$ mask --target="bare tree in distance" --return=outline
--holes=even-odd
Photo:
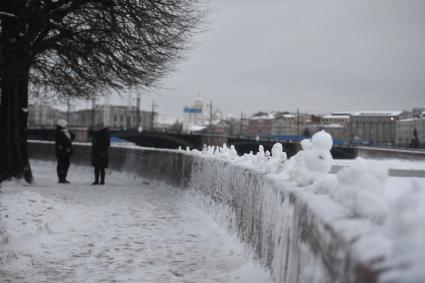
[[[33,89],[44,89],[61,95],[77,97],[88,97],[100,87],[107,87],[122,90],[129,85],[140,87],[149,87],[157,84],[158,80],[168,73],[187,47],[188,40],[198,30],[205,11],[200,0],[0,0],[0,89],[1,93],[0,116],[0,182],[13,177],[18,178],[24,177],[27,182],[32,182],[32,175],[28,159],[26,135],[29,86]]]

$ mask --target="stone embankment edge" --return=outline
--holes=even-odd
[[[335,223],[339,223],[320,212],[320,208],[310,204],[320,201],[327,202],[341,215],[341,222],[345,223],[350,215],[324,196],[316,196],[311,192],[303,190],[288,182],[280,182],[260,172],[233,164],[228,161],[215,159],[187,153],[183,151],[133,147],[112,147],[110,151],[110,169],[136,174],[145,178],[156,179],[182,189],[199,191],[211,198],[213,202],[226,206],[231,214],[227,218],[230,223],[226,223],[237,233],[239,238],[253,249],[261,262],[271,270],[274,282],[377,282],[380,270],[370,260],[362,261],[354,247],[363,235],[345,235]],[[49,142],[30,141],[28,146],[31,159],[51,161],[55,160],[53,144]],[[76,165],[90,166],[90,146],[86,144],[75,144],[72,163]],[[373,259],[376,263],[383,259],[378,256]],[[313,202],[310,198],[316,198]]]

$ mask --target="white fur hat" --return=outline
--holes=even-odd
[[[65,128],[67,125],[67,121],[62,119],[61,119],[57,121],[57,125],[63,128]]]

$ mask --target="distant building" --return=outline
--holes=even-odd
[[[223,120],[225,124],[226,123],[228,130],[229,137],[230,136],[237,136],[241,134],[242,125],[241,124],[241,120],[239,119],[235,119],[234,117],[228,116],[230,117],[225,117],[227,118]]]
[[[396,145],[396,123],[397,121],[408,117],[409,113],[401,111],[360,111],[350,115],[349,130],[349,138],[352,143],[357,143],[375,145]]]
[[[200,131],[206,128],[205,124],[204,126],[206,120],[204,116],[203,109],[203,103],[202,99],[199,94],[198,96],[195,100],[192,106],[185,106],[183,112],[184,110],[183,127],[183,131],[186,132]]]
[[[402,147],[409,147],[412,140],[413,136],[414,129],[416,129],[418,136],[419,142],[421,147],[425,147],[425,117],[421,117],[418,118],[403,119],[396,122],[396,145]]]
[[[347,141],[349,137],[349,128],[350,114],[348,113],[333,113],[331,114],[322,116],[321,119],[321,128],[331,134],[334,139],[342,140],[343,141]]]
[[[272,128],[271,133],[273,136],[290,135],[297,135],[297,119],[296,115],[286,112],[276,112],[274,115],[274,119],[272,122]]]
[[[321,123],[324,124],[339,124],[344,125],[348,124],[348,123],[350,119],[350,115],[353,113],[343,113],[335,112],[330,114],[322,116],[321,119]]]
[[[156,128],[157,115],[158,116],[156,112],[141,111],[139,112],[140,120],[138,125],[137,118],[137,108],[134,106],[106,105],[96,105],[95,109],[86,109],[70,112],[70,119],[69,123],[71,126],[88,127],[101,123],[112,128],[124,130],[139,130],[139,126],[141,130],[151,130],[151,127]],[[152,117],[154,122],[152,125]]]
[[[38,103],[33,104],[28,104],[28,127],[50,127],[56,125],[58,119],[64,119],[64,114],[60,110],[53,108],[46,104]]]
[[[223,120],[214,120],[211,125],[207,128],[206,132],[211,134],[227,136],[229,135],[229,127],[227,123]]]
[[[69,120],[68,122],[69,126],[76,127],[87,127],[91,126],[96,123],[96,119],[94,122],[93,120],[93,116],[95,112],[89,109],[83,109],[79,110],[73,111],[69,113]]]
[[[256,137],[269,136],[272,134],[272,128],[274,117],[274,115],[270,113],[264,112],[258,112],[254,114],[248,119],[247,133],[248,135]]]
[[[110,126],[114,128],[119,128],[125,130],[135,129],[146,130],[148,131],[153,130],[157,127],[158,117],[158,113],[149,111],[140,111],[137,114],[137,107],[133,106],[118,106],[110,105],[108,110],[108,106],[104,105],[100,112],[100,117],[104,117],[104,121],[109,123]],[[140,120],[138,124],[138,114]]]
[[[320,117],[304,113],[297,114],[286,112],[257,112],[248,119],[247,128],[247,134],[251,136],[282,138],[287,138],[301,135],[305,131],[310,131],[320,127]]]

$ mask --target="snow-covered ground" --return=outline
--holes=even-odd
[[[32,165],[36,180],[35,184],[29,186],[18,182],[9,182],[2,184],[0,195],[0,234],[0,282],[270,282],[270,273],[259,265],[251,252],[242,245],[235,235],[230,235],[225,231],[194,203],[178,191],[165,185],[123,173],[111,172],[107,174],[107,186],[92,186],[92,168],[71,166],[69,177],[71,184],[56,184],[55,165],[49,162],[33,161]]]

